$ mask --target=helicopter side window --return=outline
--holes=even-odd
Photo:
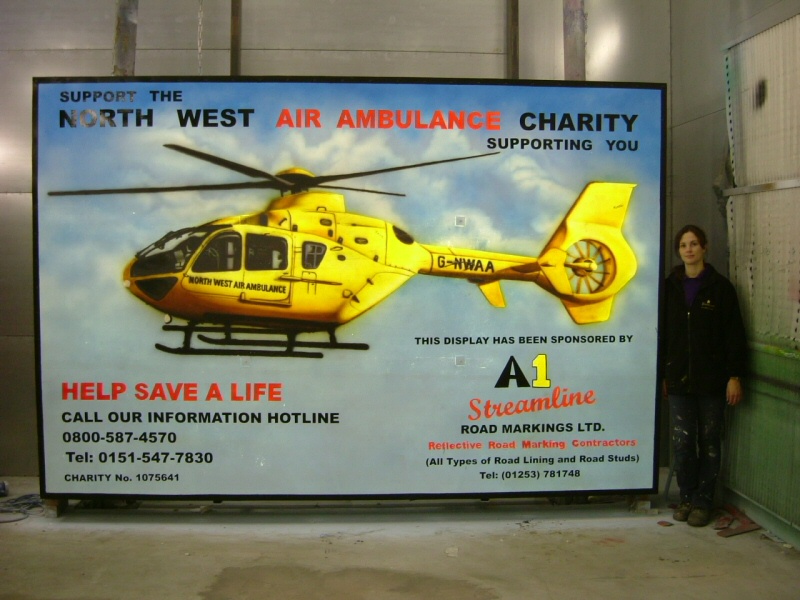
[[[321,263],[328,248],[323,244],[315,242],[306,242],[303,244],[302,257],[302,265],[304,269],[316,269]]]
[[[246,243],[247,247],[247,253],[245,267],[248,270],[256,271],[265,270],[282,270],[287,268],[288,264],[288,244],[286,239],[278,236],[266,235],[248,234]]]
[[[214,239],[210,241],[206,247],[196,260],[193,267],[193,271],[198,272],[213,272],[236,271],[240,270],[241,266],[241,239],[239,235],[235,233],[226,233],[218,236]]]

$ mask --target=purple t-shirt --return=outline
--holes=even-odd
[[[707,274],[707,270],[705,268],[697,277],[693,278],[686,276],[684,277],[682,282],[683,284],[684,294],[686,305],[690,307],[693,303],[700,288]]]

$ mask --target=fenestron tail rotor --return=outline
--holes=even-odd
[[[598,293],[606,288],[612,281],[616,270],[616,266],[613,254],[607,246],[595,240],[584,239],[577,242],[567,249],[565,266],[573,293],[578,294],[591,294]]]
[[[538,260],[544,279],[536,282],[558,296],[574,321],[580,324],[606,321],[609,317],[614,297],[633,277],[637,268],[636,256],[622,234],[621,229],[635,184],[608,182],[593,182],[586,186],[545,247]]]

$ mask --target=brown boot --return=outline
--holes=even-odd
[[[673,512],[673,520],[681,522],[686,522],[689,516],[692,511],[692,507],[690,503],[686,502],[682,502]]]
[[[711,521],[711,511],[708,509],[700,507],[693,507],[687,518],[688,525],[695,527],[704,527]]]

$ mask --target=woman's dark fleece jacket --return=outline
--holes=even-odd
[[[669,394],[724,394],[729,377],[746,375],[747,353],[747,343],[736,291],[731,282],[721,275],[710,265],[706,263],[698,292],[691,306],[686,305],[682,281],[685,277],[684,265],[677,266],[667,278],[665,284],[665,315],[661,337],[663,369]]]

